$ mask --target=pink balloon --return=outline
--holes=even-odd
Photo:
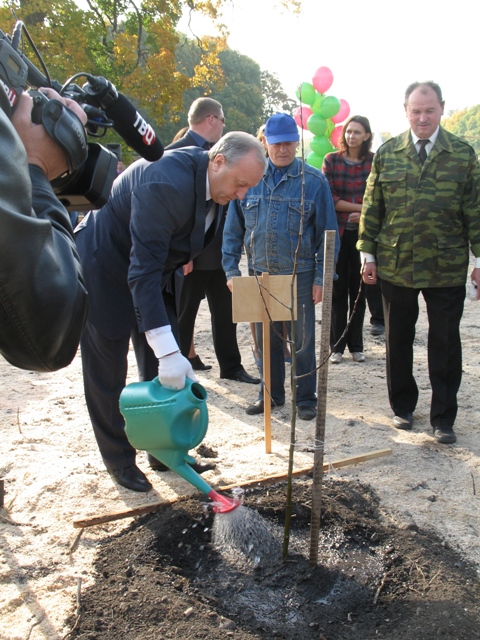
[[[347,101],[343,99],[340,99],[340,111],[330,119],[336,124],[340,123],[347,119],[349,115],[350,111],[350,107]]]
[[[307,106],[300,106],[295,110],[294,115],[294,119],[298,126],[304,129],[307,129],[307,123],[308,119],[314,112]]]
[[[332,143],[337,149],[339,145],[339,142],[343,127],[340,124],[333,129],[333,130],[330,137],[331,144]]]
[[[331,86],[333,82],[333,74],[331,70],[327,67],[321,67],[317,69],[312,80],[312,84],[318,92],[322,94],[326,92]]]

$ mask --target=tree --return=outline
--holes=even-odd
[[[129,96],[159,125],[163,122],[166,108],[181,108],[183,91],[190,87],[213,83],[218,80],[218,52],[226,47],[227,28],[222,23],[222,10],[231,0],[86,0],[89,10],[83,11],[71,0],[3,0],[0,4],[0,26],[6,32],[11,33],[14,22],[10,9],[26,24],[53,77],[62,82],[75,72],[84,71],[106,77]],[[201,58],[189,77],[177,70],[175,56],[180,37],[175,28],[184,12],[197,12],[212,17],[222,37],[201,42]],[[299,0],[272,0],[273,5],[278,4],[298,10]]]
[[[293,115],[293,111],[297,105],[296,101],[288,97],[283,88],[278,78],[277,74],[273,74],[267,71],[261,71],[261,89],[264,100],[262,117],[263,123],[272,115],[280,111],[289,113]]]
[[[10,9],[26,24],[34,42],[44,59],[51,76],[62,84],[76,73],[84,72],[105,77],[130,98],[135,105],[156,128],[179,117],[183,109],[183,97],[186,90],[200,90],[215,93],[224,81],[222,70],[225,65],[235,78],[240,76],[228,61],[228,55],[220,64],[220,54],[226,51],[226,27],[222,23],[222,9],[232,0],[87,0],[88,10],[80,9],[73,0],[0,0],[0,29],[11,34],[15,22]],[[198,12],[211,17],[217,26],[220,37],[198,40],[198,50],[193,67],[178,68],[176,54],[182,38],[175,28],[184,11]],[[247,88],[248,82],[239,83],[236,99],[230,86],[230,92],[231,110],[229,116],[231,125],[251,131],[261,116],[255,111],[261,98],[259,88],[251,91]],[[297,11],[299,0],[270,0],[272,5],[281,5]],[[25,50],[27,57],[40,69],[40,63],[27,43]],[[115,135],[109,134],[106,141],[118,141]],[[237,109],[240,98],[245,104],[245,109]],[[84,84],[85,78],[78,77],[77,84]],[[240,6],[242,0],[235,0]]]
[[[470,108],[452,112],[449,113],[448,117],[443,119],[441,123],[444,128],[458,136],[463,138],[472,145],[478,156],[480,153],[480,104]]]
[[[276,76],[267,72],[262,72],[258,63],[236,51],[227,48],[223,50],[217,45],[219,65],[217,78],[186,89],[183,96],[183,108],[169,113],[166,117],[168,121],[159,128],[160,137],[167,142],[171,140],[179,128],[187,125],[187,112],[192,102],[197,98],[203,96],[210,96],[222,102],[226,123],[225,132],[233,130],[242,130],[254,134],[270,115],[279,110],[290,110],[294,101],[290,101]],[[198,43],[183,36],[177,50],[177,63],[179,72],[189,76],[199,64],[202,54],[202,50]],[[202,41],[202,46],[206,45],[213,46],[212,41]]]

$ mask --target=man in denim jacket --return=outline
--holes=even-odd
[[[320,171],[308,165],[302,166],[301,160],[295,157],[299,139],[298,129],[293,118],[287,114],[277,113],[267,121],[265,129],[269,160],[266,172],[259,184],[248,191],[244,199],[230,202],[223,238],[223,266],[230,289],[233,277],[240,276],[239,263],[243,245],[246,251],[250,274],[291,275],[297,260],[297,320],[295,328],[295,341],[297,369],[297,407],[299,419],[310,420],[316,416],[315,305],[322,300],[324,230],[338,230],[333,201],[328,183]],[[285,404],[285,369],[281,322],[275,322],[271,328],[271,389],[267,391],[273,407]],[[263,383],[258,401],[245,410],[250,416],[264,412]],[[262,325],[257,323],[257,342],[262,347]],[[302,177],[304,181],[304,201],[302,204]],[[338,254],[338,234],[335,253]]]

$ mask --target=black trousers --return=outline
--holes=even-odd
[[[365,293],[369,311],[371,316],[370,320],[370,324],[379,324],[384,325],[384,318],[382,296],[379,282],[377,280],[377,283],[372,285],[365,285]]]
[[[106,468],[110,470],[126,467],[135,463],[136,451],[129,443],[125,433],[125,422],[119,408],[120,395],[126,384],[129,344],[131,338],[137,362],[140,381],[152,380],[158,373],[158,360],[147,342],[144,334],[139,334],[136,327],[132,328],[131,334],[115,340],[108,339],[87,320],[81,339],[81,351],[85,397],[96,440]],[[178,328],[174,300],[169,298],[166,306],[173,333],[177,337]]]
[[[343,353],[347,345],[350,352],[363,352],[363,326],[365,311],[365,294],[362,289],[354,315],[345,338],[340,339],[346,327],[348,319],[353,311],[355,301],[358,295],[361,280],[360,267],[360,255],[355,245],[358,239],[358,230],[345,230],[343,233],[336,268],[338,279],[334,281],[333,288],[331,336],[331,344],[335,352]]]
[[[235,374],[242,368],[236,333],[236,325],[232,320],[232,295],[226,284],[225,274],[222,269],[213,269],[211,270],[194,270],[184,278],[180,300],[179,321],[179,331],[182,354],[187,357],[189,353],[192,338],[194,331],[195,321],[201,301],[206,295],[211,315],[212,331],[214,349],[220,368],[220,376],[227,376]]]
[[[381,279],[381,285],[384,307],[386,350],[387,382],[390,404],[392,409],[396,415],[415,411],[418,399],[418,389],[413,373],[413,346],[415,335],[415,327],[419,312],[418,297],[421,290],[426,306],[429,326],[428,333],[428,367],[432,392],[430,418],[432,426],[453,426],[457,413],[457,393],[460,386],[462,374],[462,360],[460,330],[460,323],[463,311],[465,295],[465,286],[416,289],[396,286]]]

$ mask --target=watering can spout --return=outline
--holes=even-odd
[[[212,489],[208,494],[208,495],[214,504],[213,510],[217,513],[227,513],[232,511],[242,504],[239,500],[233,500],[219,493]]]
[[[170,469],[182,477],[188,482],[194,486],[203,493],[207,494],[212,490],[210,486],[190,465],[195,462],[195,458],[191,457],[185,450],[163,450],[149,449],[148,452],[163,463]]]

